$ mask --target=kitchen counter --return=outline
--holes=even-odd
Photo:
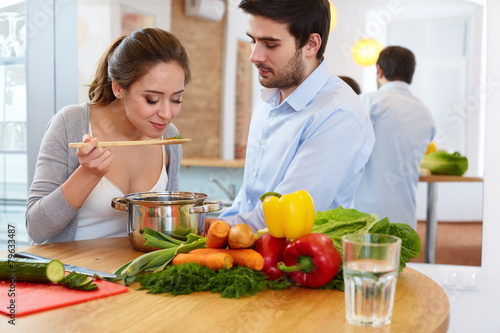
[[[443,290],[431,279],[408,266],[398,278],[392,324],[388,327],[369,329],[349,325],[345,320],[344,293],[337,290],[316,290],[296,287],[281,291],[268,290],[253,296],[241,299],[224,299],[218,294],[203,292],[180,296],[158,295],[147,294],[145,290],[139,290],[138,282],[131,285],[127,293],[16,318],[16,328],[25,331],[38,332],[42,326],[45,332],[112,332],[155,332],[159,331],[180,332],[203,332],[207,330],[221,332],[322,332],[326,331],[347,332],[446,332],[449,325],[449,301]],[[64,263],[110,272],[142,254],[131,247],[127,238],[109,238],[38,245],[24,248],[18,250],[60,260]],[[0,331],[13,328],[7,322],[8,318],[4,316],[0,322]],[[7,251],[1,251],[0,256],[7,257]]]
[[[183,158],[181,161],[181,165],[187,168],[194,166],[203,167],[209,167],[230,168],[244,168],[245,160],[243,159],[224,159],[202,158]]]

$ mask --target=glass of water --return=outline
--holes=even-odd
[[[401,247],[401,239],[393,236],[380,234],[352,234],[343,236],[343,269],[345,296],[346,318],[350,324],[372,327],[378,327],[390,324],[391,319],[398,272]]]

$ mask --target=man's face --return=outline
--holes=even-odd
[[[302,48],[297,50],[295,38],[289,32],[286,25],[261,16],[250,16],[249,23],[249,28],[247,34],[252,40],[252,53],[250,59],[255,65],[259,72],[259,81],[262,86],[269,88],[277,88],[284,91],[288,90],[292,91],[303,81],[305,74],[305,66]]]

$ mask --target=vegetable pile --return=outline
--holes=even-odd
[[[267,228],[258,232],[256,236],[249,226],[241,223],[231,227],[225,222],[218,220],[211,224],[205,237],[189,234],[185,240],[176,239],[148,228],[144,232],[145,244],[163,249],[145,254],[119,268],[114,273],[128,285],[137,280],[141,285],[140,289],[147,289],[149,293],[168,293],[172,295],[187,294],[198,291],[207,291],[220,293],[222,297],[236,298],[249,296],[267,289],[277,290],[294,286],[314,288],[343,290],[342,261],[342,236],[354,233],[378,233],[396,236],[402,239],[399,273],[405,267],[406,263],[420,254],[420,240],[418,235],[409,225],[398,223],[390,223],[388,218],[379,220],[378,216],[340,207],[333,210],[315,212],[312,200],[306,191],[300,191],[282,196],[276,193],[267,193],[261,197]]]

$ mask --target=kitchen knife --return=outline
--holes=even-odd
[[[72,271],[86,275],[92,276],[96,276],[100,278],[108,278],[112,279],[116,278],[116,275],[112,273],[109,273],[95,270],[81,267],[72,265],[64,264],[65,270],[68,271]],[[43,260],[53,260],[48,258],[47,258],[29,253],[23,252],[16,252],[14,256],[16,257],[23,258]]]

